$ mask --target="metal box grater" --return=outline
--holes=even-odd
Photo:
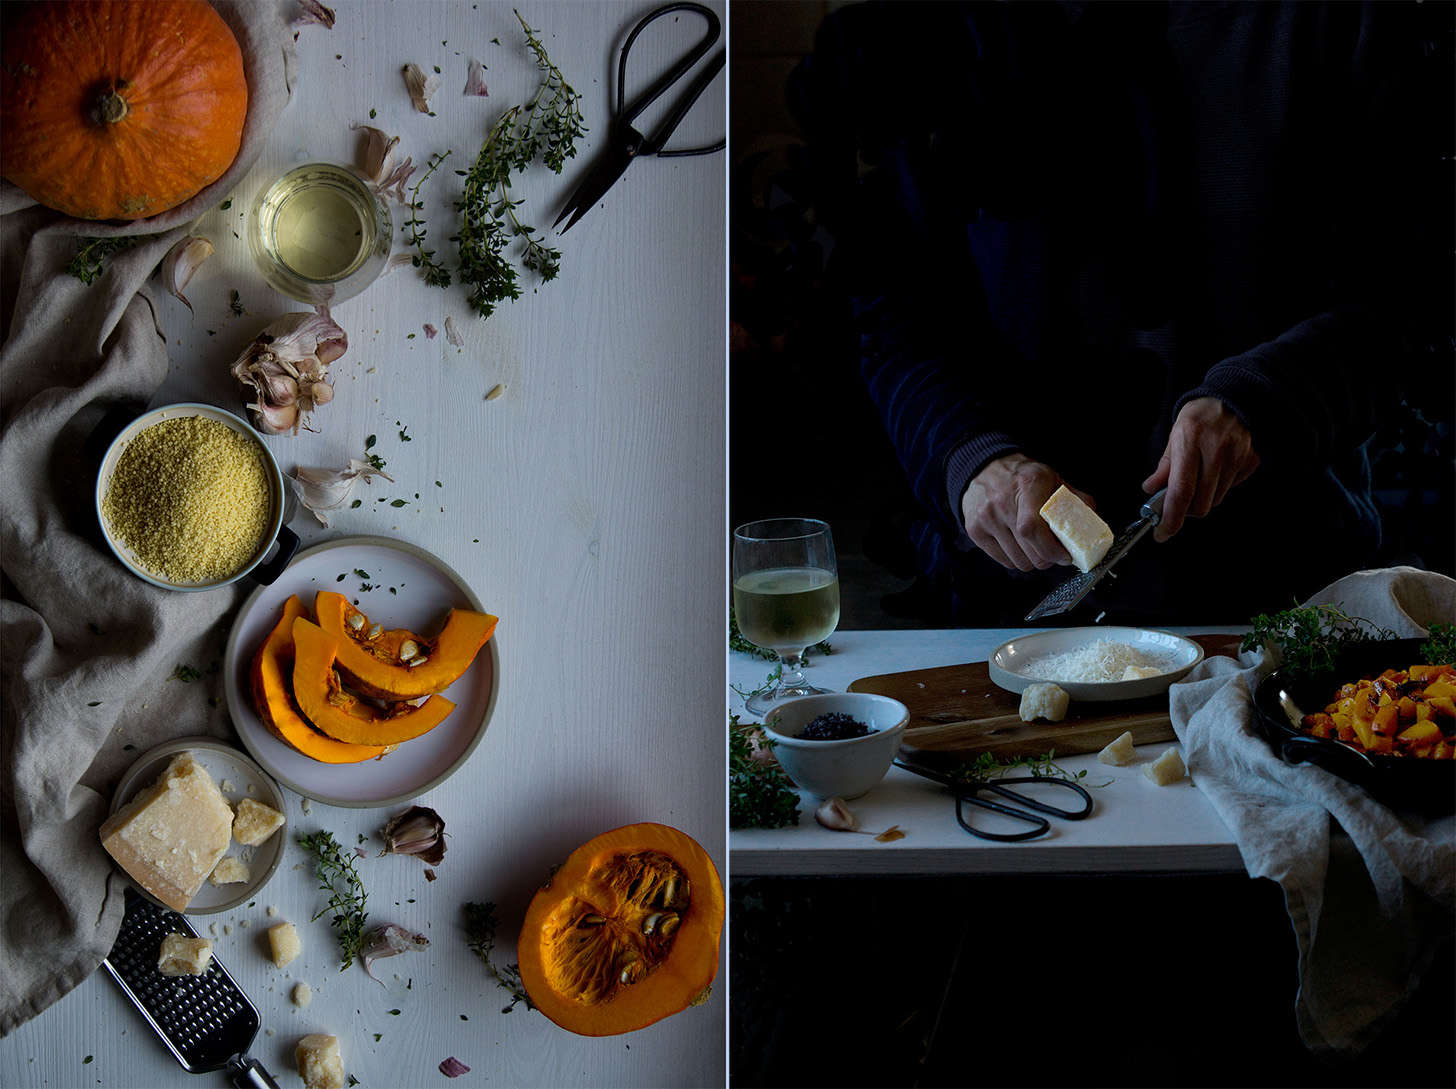
[[[262,1066],[245,1055],[261,1024],[257,1011],[216,957],[202,976],[164,976],[158,969],[160,945],[168,933],[197,934],[184,916],[158,905],[128,889],[125,915],[115,946],[102,964],[140,1011],[185,1070],[192,1074],[228,1069],[235,1085],[277,1089],[276,1083]]]

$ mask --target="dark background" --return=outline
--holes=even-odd
[[[1448,942],[1412,1004],[1378,1042],[1349,1067],[1329,1068],[1305,1051],[1295,1029],[1296,947],[1277,885],[1240,874],[1062,877],[737,879],[730,882],[730,1073],[734,1087],[833,1085],[1451,1086],[1455,1084],[1456,956]],[[789,112],[785,88],[826,13],[844,5],[823,0],[732,0],[730,234],[730,525],[771,516],[819,516],[834,529],[840,572],[843,630],[923,627],[912,564],[898,533],[913,500],[861,383],[846,301],[834,279],[833,238],[821,228],[794,166],[803,136]],[[1372,439],[1371,451],[1386,540],[1382,564],[1405,563],[1456,575],[1452,396],[1447,377]]]

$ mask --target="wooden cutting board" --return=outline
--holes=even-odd
[[[911,716],[901,747],[906,755],[929,766],[946,766],[989,752],[1004,757],[1041,756],[1052,750],[1061,755],[1097,752],[1123,733],[1130,731],[1136,744],[1175,740],[1167,694],[1120,702],[1071,702],[1067,717],[1058,723],[1024,723],[1019,716],[1020,695],[1001,689],[990,678],[986,661],[958,665],[864,677],[849,684],[849,691],[886,695],[905,704]],[[1240,637],[1227,635],[1191,636],[1208,654],[1236,655]]]

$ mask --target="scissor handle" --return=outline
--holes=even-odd
[[[1001,841],[1020,841],[1037,837],[1047,832],[1051,823],[1045,818],[969,794],[956,793],[956,812],[958,822],[964,830],[980,838]],[[1031,824],[1034,828],[1018,833],[996,833],[975,827],[965,817],[963,806],[967,803]]]
[[[721,22],[714,10],[690,0],[679,0],[656,9],[638,22],[624,43],[619,59],[617,87],[617,116],[622,125],[630,129],[636,118],[705,55],[721,35]],[[650,23],[667,14],[685,10],[701,14],[707,20],[708,28],[702,40],[627,109],[624,103],[628,54],[637,37]],[[635,155],[685,156],[711,153],[726,147],[726,138],[711,146],[664,151],[663,147],[678,125],[725,63],[725,53],[720,51],[650,138],[643,141],[635,151]]]
[[[1094,804],[1089,793],[1080,785],[1070,780],[1051,776],[1030,776],[1028,777],[1004,778],[978,785],[979,789],[988,789],[1008,799],[1042,813],[1070,820],[1080,820],[1090,816]],[[1062,809],[1006,789],[1006,783],[1045,783],[1070,789],[1080,795],[1084,803],[1083,807],[1076,811]]]

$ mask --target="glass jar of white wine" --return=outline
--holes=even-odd
[[[252,207],[248,228],[249,249],[268,284],[289,297],[315,306],[333,304],[358,294],[382,273],[390,257],[394,229],[388,205],[353,168],[339,163],[315,162],[293,167],[259,194]]]

